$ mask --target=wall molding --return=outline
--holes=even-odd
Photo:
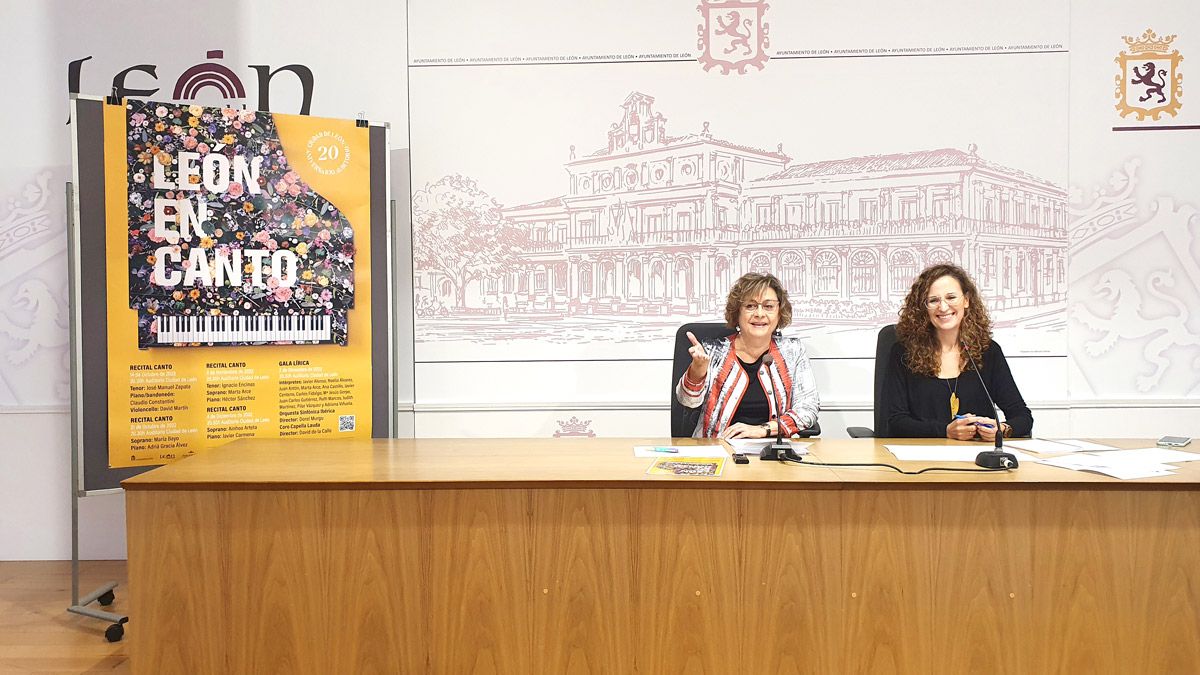
[[[668,403],[661,401],[648,402],[571,402],[481,403],[418,403],[413,406],[413,413],[471,413],[494,412],[618,411],[667,411],[670,407]],[[1173,399],[1099,399],[1079,401],[1059,400],[1028,401],[1029,408],[1036,410],[1147,409],[1200,409],[1200,399]],[[871,401],[822,401],[821,412],[870,412],[874,409]]]
[[[71,415],[70,404],[63,404],[61,405],[33,405],[29,406],[9,405],[0,406],[0,415]],[[396,413],[410,413],[414,412],[414,404],[411,402],[402,402],[397,404]]]
[[[671,406],[665,401],[639,402],[561,402],[494,403],[425,403],[399,402],[395,409],[398,414],[440,413],[531,412],[586,411],[666,411]],[[1029,401],[1030,409],[1039,410],[1184,409],[1200,409],[1200,398],[1156,398],[1152,399],[1102,399]],[[70,405],[0,406],[0,415],[70,415]],[[821,410],[827,412],[871,412],[873,403],[867,401],[822,401]]]
[[[0,406],[0,415],[55,415],[59,414],[66,415],[70,415],[71,409],[69,404],[53,404],[51,405],[32,405],[28,406],[12,405],[8,405]]]

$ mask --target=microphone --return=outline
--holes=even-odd
[[[1003,431],[1000,422],[1000,412],[989,392],[979,370],[976,366],[968,346],[964,342],[961,346],[966,353],[971,367],[975,372],[995,415],[996,424],[995,443],[993,450],[980,452],[976,458],[975,463],[981,467],[993,469],[1013,469],[1018,467],[1018,462],[1014,454],[1003,452]]]
[[[769,446],[763,449],[760,455],[760,460],[781,461],[785,459],[800,461],[799,457],[795,455],[790,444],[783,439],[781,417],[781,403],[773,381],[768,378],[771,382],[771,393],[775,406],[776,413],[775,418],[777,425],[775,441]],[[773,356],[769,351],[762,356],[762,365],[768,368],[773,364],[774,360]]]

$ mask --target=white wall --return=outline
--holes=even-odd
[[[43,411],[7,409],[0,411],[0,425],[4,430],[0,442],[0,530],[3,535],[0,560],[70,559],[71,553],[70,413],[60,408],[48,408]],[[120,559],[125,557],[124,494],[120,492],[83,499],[80,504],[80,551],[82,559]]]
[[[526,3],[518,7],[480,2],[344,3],[336,14],[319,2],[227,2],[205,5],[218,20],[147,36],[141,26],[169,24],[175,10],[131,1],[22,3],[1,0],[0,55],[7,89],[21,95],[0,110],[9,145],[0,160],[0,235],[19,222],[40,224],[41,233],[10,249],[0,245],[0,313],[19,327],[30,327],[39,344],[26,359],[23,338],[0,331],[0,559],[64,559],[70,556],[69,445],[64,320],[34,325],[36,316],[10,303],[20,285],[33,278],[47,285],[66,312],[65,223],[60,189],[69,172],[65,71],[68,61],[85,57],[83,92],[105,94],[114,73],[133,64],[155,63],[164,89],[209,49],[225,49],[223,62],[243,74],[251,63],[304,63],[315,71],[314,114],[392,121],[392,148],[405,149],[413,109],[412,174],[416,187],[454,170],[489,179],[507,205],[560,194],[569,145],[584,153],[599,147],[621,101],[605,95],[655,87],[672,128],[691,133],[710,120],[716,133],[771,148],[778,140],[795,159],[848,156],[978,142],[983,155],[1058,182],[1071,193],[1073,228],[1090,227],[1112,212],[1102,236],[1071,241],[1070,302],[1051,328],[1036,329],[1054,347],[1039,356],[1036,342],[1013,336],[1027,348],[1012,363],[1042,436],[1117,437],[1200,436],[1200,223],[1194,158],[1200,155],[1200,133],[1190,131],[1114,132],[1114,126],[1150,124],[1200,125],[1200,20],[1191,1],[1174,0],[1135,6],[1111,2],[1031,2],[1016,6],[925,0],[878,6],[871,24],[889,28],[873,36],[854,6],[843,3],[773,3],[768,13],[774,54],[845,48],[884,49],[960,46],[1063,45],[1071,57],[1052,49],[1001,61],[1005,87],[970,77],[970,64],[996,63],[1000,56],[859,58],[838,66],[884,95],[894,78],[879,75],[920,67],[931,79],[893,107],[839,108],[835,84],[813,93],[795,60],[779,58],[745,77],[705,72],[692,60],[637,64],[622,55],[648,53],[695,55],[696,3],[577,3],[565,12],[560,3]],[[554,345],[536,346],[514,363],[501,355],[514,346],[500,341],[490,356],[463,358],[404,333],[397,337],[406,363],[398,412],[400,434],[542,436],[581,427],[603,436],[660,436],[667,428],[667,343],[648,342],[592,361]],[[1186,96],[1178,115],[1140,122],[1115,114],[1115,56],[1148,27],[1177,39]],[[845,425],[870,425],[870,364],[857,337],[848,352],[826,336],[815,362],[825,404],[821,421],[827,437],[843,437]],[[619,62],[564,73],[558,66],[407,69],[406,10],[412,21],[413,59],[615,54]],[[81,502],[83,558],[118,558],[124,555],[123,495],[88,497]],[[1107,272],[1111,282],[1124,272],[1140,296],[1108,351],[1099,345],[1116,303],[1096,290]],[[794,128],[768,113],[798,96],[808,120]],[[508,120],[539,113],[538,103],[561,115],[532,120],[513,140]],[[453,384],[515,380],[531,385],[496,391]],[[272,107],[294,113],[297,96],[281,85]],[[436,117],[447,99],[424,95],[438,90],[465,102]],[[1161,330],[1145,335],[1129,327],[1162,321]],[[1164,373],[1150,384],[1157,358],[1167,360]],[[130,86],[151,86],[145,74],[133,74]],[[589,83],[593,90],[572,92],[572,79]],[[400,296],[410,288],[410,277],[400,275]],[[854,129],[833,134],[829,129],[853,122]],[[328,40],[309,39],[316,24]],[[1154,284],[1168,271],[1175,285]],[[409,100],[409,76],[419,80]],[[393,169],[406,183],[408,167]]]
[[[117,72],[143,63],[154,68],[157,79],[142,71],[129,74],[127,87],[161,89],[154,97],[170,98],[176,79],[192,65],[207,62],[207,50],[223,50],[219,62],[232,70],[246,86],[247,98],[230,104],[258,107],[257,76],[251,64],[308,66],[314,79],[311,114],[352,119],[360,114],[374,122],[390,122],[393,157],[407,155],[407,140],[406,6],[402,3],[349,2],[335,7],[315,0],[251,2],[220,0],[193,8],[185,21],[176,6],[127,0],[81,3],[68,0],[32,3],[1,0],[0,61],[8,95],[0,109],[0,127],[6,131],[5,151],[0,157],[0,560],[70,558],[69,372],[67,322],[66,233],[64,186],[71,173],[67,75],[69,62],[83,58],[79,91],[92,95],[107,95]],[[88,497],[81,501],[81,554],[86,558],[124,558],[123,494]],[[300,89],[290,74],[277,75],[271,90],[271,110],[296,114],[301,102]],[[48,290],[53,299],[36,308],[12,302],[23,286]],[[411,410],[411,365],[400,390]],[[407,189],[407,170],[393,171],[394,185]],[[396,304],[410,313],[411,302],[400,299]],[[407,258],[407,237],[398,242]]]

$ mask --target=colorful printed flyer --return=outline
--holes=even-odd
[[[710,458],[684,458],[663,458],[654,462],[647,471],[647,475],[667,475],[705,477],[713,477],[720,476],[726,461],[724,457]]]

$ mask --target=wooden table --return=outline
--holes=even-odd
[[[666,439],[443,439],[345,442],[241,441],[126,480],[133,668],[136,673],[587,672],[605,673],[942,672],[1200,672],[1200,462],[1184,464],[1174,477],[1127,481],[1033,464],[1002,474],[933,473],[910,477],[883,470],[729,462],[719,479],[646,476],[650,460],[633,458],[631,445],[668,443]],[[895,461],[876,439],[830,439],[811,446],[814,461]],[[1122,447],[1145,447],[1147,441],[1108,441]]]

